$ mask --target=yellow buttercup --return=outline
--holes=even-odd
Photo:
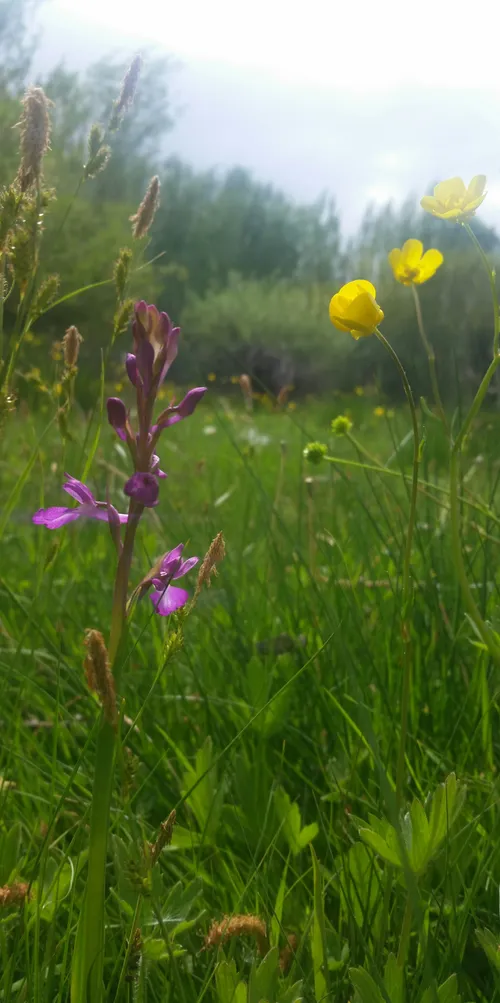
[[[389,253],[388,257],[395,279],[403,285],[421,284],[431,278],[443,262],[443,256],[439,250],[429,249],[424,253],[422,241],[415,239],[408,239],[401,249],[395,248]]]
[[[477,175],[471,181],[468,188],[460,177],[455,177],[441,182],[435,186],[433,196],[424,196],[420,203],[423,209],[438,218],[445,219],[451,219],[459,221],[470,217],[483,201],[486,196],[485,187],[487,178],[483,175]]]
[[[376,290],[372,283],[366,280],[361,279],[352,281],[343,286],[331,299],[329,309],[330,318],[335,327],[342,331],[349,332],[355,339],[372,334],[384,318],[384,313],[376,301]]]

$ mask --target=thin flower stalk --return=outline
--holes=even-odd
[[[375,334],[391,357],[398,370],[409,406],[412,424],[413,438],[413,454],[412,479],[410,493],[410,505],[403,565],[402,602],[402,628],[404,652],[404,660],[401,702],[401,724],[396,776],[396,798],[399,805],[401,803],[404,784],[409,705],[412,672],[411,623],[412,590],[411,583],[411,560],[416,514],[416,505],[418,489],[419,463],[419,436],[417,415],[412,392],[406,373],[397,354],[384,336],[377,328]]]
[[[493,347],[493,358],[499,353],[500,328],[500,312],[498,294],[496,284],[496,274],[495,269],[492,269],[482,246],[471,226],[469,222],[465,221],[462,224],[468,235],[475,247],[480,257],[489,281],[493,307],[493,324],[494,328]]]
[[[483,618],[473,596],[469,582],[462,549],[462,525],[460,507],[461,500],[459,496],[460,456],[466,439],[474,420],[479,412],[491,381],[500,363],[500,354],[496,353],[484,377],[468,412],[451,448],[449,492],[450,500],[450,519],[453,556],[463,600],[468,614],[486,648],[496,665],[500,667],[500,643],[498,638]]]
[[[440,393],[437,375],[435,354],[433,346],[426,333],[423,318],[419,294],[415,284],[411,284],[419,333],[428,359],[430,377],[434,400],[435,405],[442,423],[446,431],[448,431],[448,425],[445,412]]]

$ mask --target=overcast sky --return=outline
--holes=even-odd
[[[456,0],[422,0],[417,4],[402,4],[400,0],[356,0],[250,0],[176,0],[47,0],[41,12],[42,32],[38,61],[44,66],[63,57],[69,65],[82,65],[115,49],[132,54],[151,45],[178,58],[180,65],[173,82],[175,101],[183,110],[168,140],[168,152],[177,153],[198,167],[245,165],[261,180],[273,182],[298,200],[311,200],[325,190],[335,195],[346,232],[353,229],[369,201],[402,200],[408,193],[423,194],[430,181],[461,174],[467,183],[475,173],[487,174],[489,194],[480,212],[485,222],[500,225],[500,75],[498,68],[498,13],[479,6],[480,23],[468,3],[460,16]]]

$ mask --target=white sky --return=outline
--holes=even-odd
[[[326,188],[334,193],[348,230],[357,222],[368,199],[403,198],[410,190],[421,195],[431,180],[461,174],[467,182],[474,173],[487,173],[490,191],[482,213],[485,221],[500,225],[500,83],[498,52],[500,14],[494,2],[477,7],[477,18],[470,0],[461,7],[456,0],[420,0],[419,4],[390,0],[294,0],[172,0],[49,0],[43,10],[44,33],[41,46],[53,59],[65,57],[68,64],[97,58],[114,47],[131,52],[151,44],[181,59],[182,66],[175,80],[176,99],[186,108],[169,141],[169,149],[202,167],[240,163],[253,169],[259,178],[273,182],[298,198],[313,198]]]

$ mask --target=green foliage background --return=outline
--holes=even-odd
[[[370,338],[356,349],[356,366],[350,364],[354,346],[328,324],[327,303],[340,283],[357,275],[373,279],[386,316],[384,329],[398,351],[411,379],[428,395],[427,367],[420,351],[411,296],[392,280],[386,253],[411,235],[443,251],[446,263],[422,290],[423,315],[432,329],[439,373],[454,376],[444,382],[449,395],[468,390],[487,358],[489,314],[486,279],[462,229],[445,225],[416,210],[416,197],[399,207],[368,208],[358,233],[346,240],[334,200],[325,194],[310,205],[298,205],[280,191],[253,178],[244,167],[198,172],[175,156],[164,157],[174,116],[170,95],[173,67],[169,60],[152,56],[145,64],[133,110],[112,140],[112,157],[105,171],[76,190],[86,156],[86,141],[92,121],[107,122],[126,64],[112,59],[98,62],[81,75],[62,65],[53,68],[41,82],[54,103],[52,143],[46,166],[46,182],[59,193],[45,218],[44,259],[45,274],[62,273],[60,296],[110,277],[119,248],[132,243],[128,219],[142,199],[150,177],[157,172],[161,180],[161,203],[149,241],[134,246],[134,266],[152,258],[153,264],[132,282],[131,294],[152,299],[182,325],[187,346],[176,366],[176,380],[204,382],[210,370],[223,380],[245,370],[276,393],[286,383],[304,392],[349,388],[374,381],[391,397],[401,393],[391,366]],[[0,175],[6,182],[15,175],[18,159],[19,98],[29,74],[33,45],[29,31],[36,5],[28,0],[4,0],[0,21],[0,125],[3,139],[0,155]],[[80,362],[90,399],[100,368],[100,349],[115,308],[112,283],[59,305],[38,322],[29,359],[45,372],[52,344],[70,323],[78,325],[85,339]],[[497,253],[498,236],[477,219],[473,224],[486,250]],[[7,328],[15,305],[12,299],[7,308]]]

